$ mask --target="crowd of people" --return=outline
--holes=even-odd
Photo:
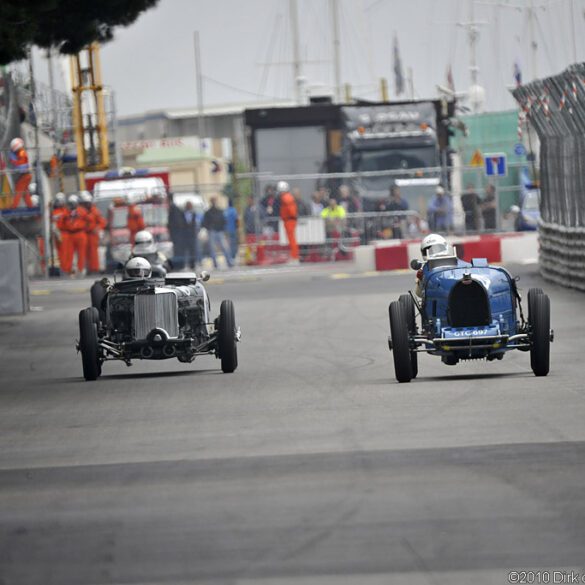
[[[268,185],[261,200],[250,196],[243,212],[243,230],[246,235],[273,233],[278,229],[278,222],[282,221],[289,245],[291,262],[299,263],[299,251],[296,235],[298,217],[319,217],[325,220],[327,238],[337,238],[356,231],[362,239],[417,237],[431,232],[448,233],[453,230],[453,197],[439,184],[427,208],[427,221],[415,213],[409,213],[409,205],[397,185],[391,186],[388,197],[378,200],[375,214],[360,219],[361,225],[350,215],[363,211],[362,202],[347,185],[340,184],[333,193],[325,186],[315,190],[309,201],[304,199],[298,186],[292,188],[284,180],[275,185]],[[231,198],[225,209],[221,209],[216,195],[209,199],[209,208],[204,212],[195,209],[192,201],[188,200],[181,207],[174,202],[173,194],[169,192],[168,231],[173,246],[172,265],[174,270],[195,269],[208,256],[216,269],[221,265],[220,257],[224,258],[225,265],[230,268],[237,264],[239,244],[240,216]],[[98,274],[100,269],[98,251],[102,233],[108,223],[94,203],[90,192],[83,191],[78,195],[66,196],[61,192],[54,198],[52,213],[52,239],[62,272],[66,274]],[[496,228],[496,194],[493,185],[487,186],[484,198],[480,197],[469,183],[461,198],[467,231],[491,230]],[[139,205],[125,204],[127,208],[127,225],[131,246],[137,233],[146,228]]]
[[[89,192],[83,190],[79,195],[73,194],[66,197],[64,193],[57,193],[54,199],[51,213],[52,221],[51,229],[54,254],[58,257],[61,272],[67,275],[76,274],[80,276],[87,274],[100,274],[99,248],[101,233],[106,227],[106,220],[93,202],[93,198]],[[140,214],[139,219],[135,219],[137,231],[145,227]]]

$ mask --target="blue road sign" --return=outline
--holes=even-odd
[[[484,154],[485,168],[485,172],[486,176],[507,176],[507,164],[506,155],[502,153],[493,153],[489,154]]]
[[[526,154],[526,150],[525,146],[521,143],[517,143],[514,148],[514,153],[518,156],[522,156]]]

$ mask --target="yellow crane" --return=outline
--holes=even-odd
[[[79,176],[80,190],[85,188],[85,172],[108,170],[110,164],[106,114],[104,104],[104,96],[101,73],[100,54],[100,48],[99,43],[95,42],[70,58],[71,76],[73,99],[73,127],[77,151],[77,165]]]

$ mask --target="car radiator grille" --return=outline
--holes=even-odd
[[[153,294],[140,294],[135,296],[134,307],[135,337],[139,340],[146,339],[149,332],[156,328],[164,329],[168,334],[170,338],[177,338],[179,333],[178,318],[178,307],[177,296],[172,290]]]

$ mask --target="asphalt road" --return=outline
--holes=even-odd
[[[550,584],[565,570],[585,575],[585,375],[583,344],[585,296],[541,281],[534,267],[517,267],[521,287],[542,286],[550,295],[555,333],[550,376],[536,379],[531,373],[528,353],[510,353],[500,362],[469,362],[450,368],[431,356],[419,357],[419,377],[410,384],[396,384],[387,344],[387,304],[412,285],[412,274],[342,275],[343,266],[258,274],[228,275],[208,287],[216,312],[222,298],[233,298],[244,339],[239,347],[239,368],[232,376],[220,373],[218,360],[206,356],[187,366],[176,361],[105,364],[102,379],[90,384],[81,379],[81,362],[74,349],[78,311],[88,303],[87,282],[34,283],[32,302],[36,310],[23,317],[0,317],[0,584],[72,585],[117,583],[132,584],[388,584],[509,583],[509,571],[546,570]]]

